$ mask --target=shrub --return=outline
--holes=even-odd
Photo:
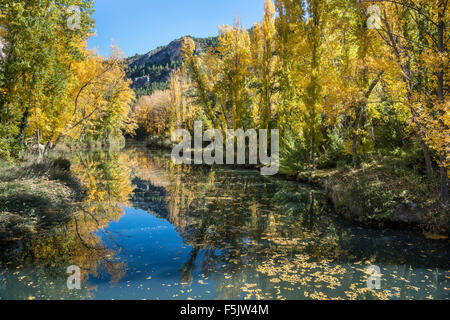
[[[340,167],[344,166],[351,161],[351,157],[345,153],[344,142],[343,136],[338,127],[334,127],[328,135],[328,142],[323,148],[323,153],[319,158],[318,164],[318,168],[321,169]]]
[[[351,202],[354,207],[358,208],[358,212],[362,213],[358,220],[367,221],[377,221],[393,214],[396,208],[397,203],[395,200],[395,195],[390,189],[385,187],[378,179],[371,181],[364,177],[362,178],[355,178],[347,191],[348,196],[351,197]]]
[[[306,169],[306,165],[309,161],[308,153],[303,146],[299,138],[294,135],[291,131],[286,131],[283,136],[281,141],[280,152],[280,165],[279,172],[282,174],[293,175]]]

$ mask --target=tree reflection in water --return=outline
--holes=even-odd
[[[412,233],[356,227],[335,218],[322,191],[281,179],[260,176],[258,171],[239,170],[223,167],[177,166],[172,163],[169,156],[140,147],[131,147],[123,151],[99,151],[74,155],[72,169],[86,187],[86,201],[69,208],[61,208],[61,212],[69,212],[70,219],[54,230],[34,235],[1,251],[0,297],[11,299],[44,298],[95,298],[98,292],[90,279],[107,278],[111,285],[122,286],[131,276],[129,271],[141,267],[122,250],[121,245],[127,245],[119,231],[112,233],[110,225],[123,219],[125,209],[133,207],[165,220],[175,227],[186,248],[185,260],[178,269],[177,284],[197,290],[196,284],[204,284],[219,299],[261,298],[272,299],[376,299],[447,297],[449,269],[448,241],[428,241]],[[83,291],[69,291],[64,284],[67,278],[66,269],[69,265],[79,265],[82,270]],[[375,291],[367,289],[365,268],[372,264],[381,265],[383,290]],[[137,297],[156,297],[156,295],[136,293]],[[160,286],[165,279],[154,279]],[[145,241],[155,241],[147,237]]]
[[[374,298],[379,299],[420,297],[424,298],[437,292],[443,293],[446,285],[445,275],[434,268],[448,268],[448,249],[445,242],[437,245],[441,250],[436,253],[435,243],[425,241],[419,246],[411,248],[409,241],[422,241],[407,233],[396,237],[385,235],[388,231],[359,228],[339,221],[333,215],[323,192],[291,182],[264,177],[255,172],[190,166],[173,166],[169,157],[137,149],[129,150],[136,158],[137,167],[133,170],[137,187],[132,200],[134,205],[167,220],[174,225],[185,243],[193,248],[180,273],[181,281],[191,284],[194,278],[194,268],[199,266],[198,272],[206,276],[215,275],[217,298],[225,299],[248,298],[266,298],[361,299]],[[382,279],[390,290],[373,291],[368,289],[366,283],[368,276],[365,269],[373,263],[383,264],[388,274]],[[427,288],[423,284],[420,288],[410,283],[432,277],[434,272],[436,280]],[[430,270],[430,276],[420,270],[414,273],[412,268],[426,268]]]
[[[35,298],[36,293],[43,297],[76,298],[82,297],[87,298],[91,297],[95,288],[87,284],[88,276],[97,276],[101,273],[109,274],[111,282],[116,282],[124,276],[125,263],[115,258],[120,251],[120,247],[104,246],[102,239],[98,232],[104,229],[112,221],[118,221],[124,212],[123,206],[128,204],[129,197],[133,190],[130,178],[127,155],[123,153],[111,153],[107,151],[98,151],[93,153],[86,154],[80,153],[75,155],[72,160],[72,171],[79,178],[86,188],[86,198],[84,202],[76,204],[69,208],[62,208],[58,214],[70,217],[61,225],[51,230],[30,236],[19,243],[13,243],[2,249],[1,260],[5,265],[2,272],[4,278],[2,286],[6,289],[8,298],[20,299]],[[75,265],[81,268],[83,291],[69,291],[65,283],[67,279],[66,268],[71,265]],[[103,235],[113,240],[113,236],[107,234],[104,230]],[[13,273],[9,270],[18,270]]]

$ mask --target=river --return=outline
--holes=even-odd
[[[449,240],[429,240],[417,232],[375,229],[358,226],[335,216],[322,191],[309,186],[278,178],[260,176],[259,171],[239,170],[225,167],[177,166],[172,163],[169,155],[139,146],[130,146],[120,151],[99,151],[73,154],[72,170],[87,187],[86,201],[50,214],[70,213],[70,218],[57,227],[33,235],[2,248],[0,256],[0,299],[7,299],[295,299],[448,299],[450,286]],[[81,288],[70,290],[67,285],[69,266],[79,267]],[[381,274],[369,273],[378,267]]]

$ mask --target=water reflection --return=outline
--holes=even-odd
[[[1,251],[0,297],[23,299],[29,298],[168,299],[208,298],[227,299],[401,299],[448,298],[448,240],[431,241],[409,232],[375,230],[359,228],[334,218],[322,192],[303,185],[270,177],[261,177],[258,172],[191,166],[175,166],[167,155],[137,147],[131,147],[123,152],[99,152],[75,155],[73,169],[87,187],[87,201],[76,206],[72,219],[51,233],[35,235],[16,246]],[[67,291],[65,267],[78,264],[82,269],[83,291]],[[368,290],[366,267],[372,264],[380,265],[382,274],[382,290]]]
[[[116,282],[123,277],[125,262],[116,259],[116,254],[121,251],[119,246],[104,246],[104,238],[114,239],[114,236],[108,233],[104,228],[112,221],[118,221],[124,213],[122,204],[127,205],[129,197],[133,189],[127,164],[126,154],[112,154],[102,151],[90,154],[76,154],[73,158],[72,170],[76,174],[86,187],[86,199],[84,203],[76,204],[70,208],[61,208],[61,212],[51,213],[50,214],[70,215],[70,219],[57,228],[35,235],[28,236],[19,243],[11,243],[1,249],[1,256],[2,266],[0,296],[12,299],[27,299],[51,297],[60,298],[91,298],[94,287],[86,286],[82,292],[67,290],[66,283],[67,277],[66,270],[68,266],[75,265],[81,268],[82,282],[87,283],[88,278],[103,273],[109,274],[112,282]]]

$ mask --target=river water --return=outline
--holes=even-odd
[[[56,228],[30,235],[19,241],[2,246],[0,256],[0,299],[296,299],[449,299],[450,284],[449,240],[430,240],[415,232],[364,228],[344,221],[334,215],[321,190],[279,178],[263,177],[256,171],[174,165],[167,154],[133,145],[121,151],[101,151],[74,154],[72,170],[87,187],[87,198],[84,202],[48,215],[70,213],[70,217]],[[80,269],[80,289],[68,289],[68,266]],[[372,272],[378,268],[380,274]]]

